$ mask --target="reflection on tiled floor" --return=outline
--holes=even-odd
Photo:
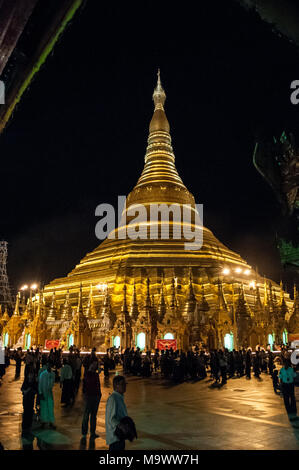
[[[138,432],[138,440],[127,444],[127,449],[149,449],[182,450],[197,449],[202,450],[219,449],[254,449],[258,450],[299,449],[299,420],[290,421],[285,411],[282,398],[274,393],[270,377],[263,375],[262,380],[241,378],[229,380],[223,388],[212,388],[209,379],[193,383],[189,382],[177,385],[173,385],[157,376],[147,379],[128,377],[127,392],[125,398],[129,414],[135,421]],[[80,390],[73,408],[69,409],[62,408],[60,404],[61,389],[57,383],[54,388],[56,430],[41,430],[37,424],[33,429],[33,449],[80,449],[81,425],[83,407],[82,394]],[[21,439],[22,397],[20,390],[22,379],[14,381],[14,364],[7,371],[0,389],[0,440],[6,449],[21,449],[23,445],[31,443]],[[93,442],[87,441],[86,449],[106,449],[104,418],[106,400],[112,390],[112,373],[109,379],[104,379],[101,373],[102,398],[97,419],[97,432],[100,437]],[[295,391],[299,399],[299,388]]]

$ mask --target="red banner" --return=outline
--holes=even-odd
[[[55,348],[59,348],[60,342],[60,340],[45,340],[45,349],[50,350]]]
[[[173,348],[171,349],[175,350],[177,349],[177,340],[175,339],[158,339],[157,342],[157,349],[162,350]]]

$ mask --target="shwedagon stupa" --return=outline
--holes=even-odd
[[[222,244],[207,227],[202,227],[203,244],[200,249],[186,250],[183,232],[179,239],[173,236],[174,223],[170,217],[170,239],[163,238],[165,221],[157,221],[158,237],[154,239],[132,239],[124,234],[132,217],[127,217],[123,226],[119,226],[114,232],[114,238],[107,238],[94,250],[86,255],[66,277],[55,279],[33,298],[29,298],[27,305],[21,308],[19,294],[13,316],[3,322],[0,314],[0,327],[7,336],[6,344],[14,345],[21,337],[25,347],[29,345],[43,345],[46,339],[60,339],[65,349],[74,344],[78,347],[96,347],[98,351],[105,351],[107,347],[118,346],[122,348],[137,346],[145,350],[155,348],[157,339],[176,339],[178,349],[186,350],[196,343],[211,348],[252,346],[286,342],[288,332],[295,332],[299,323],[299,300],[297,291],[293,302],[281,285],[262,277],[239,255]],[[176,169],[169,124],[164,109],[166,96],[158,73],[157,84],[153,94],[154,111],[149,127],[149,135],[144,168],[136,185],[128,195],[124,215],[141,203],[148,211],[151,204],[174,204],[181,209],[188,204],[195,210],[195,199],[185,186]],[[147,232],[153,221],[145,223]],[[193,229],[196,221],[192,219]]]

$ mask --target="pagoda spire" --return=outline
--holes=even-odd
[[[158,310],[159,321],[162,322],[166,313],[166,305],[164,293],[164,276],[162,276],[162,279],[160,291],[160,297],[159,301]]]
[[[155,110],[158,109],[164,109],[164,105],[166,97],[166,95],[161,83],[160,70],[160,68],[158,68],[157,77],[157,83],[153,93],[153,100],[155,104]]]
[[[122,310],[121,308],[122,314],[124,314],[126,316],[128,312],[127,304],[127,300],[126,295],[127,289],[126,284],[124,284],[123,291],[123,297]]]
[[[31,296],[30,296],[27,301],[27,303],[26,307],[22,316],[22,320],[27,321],[32,321],[33,319],[33,309],[32,300]]]
[[[47,318],[47,321],[55,321],[56,319],[57,310],[56,297],[55,291],[54,290],[52,296],[52,300],[51,304]]]
[[[139,312],[137,300],[136,287],[135,282],[134,280],[133,291],[132,300],[130,310],[130,316],[131,316],[133,320],[136,320],[138,318],[139,314]]]
[[[189,278],[188,291],[183,311],[183,317],[188,324],[193,324],[194,322],[194,314],[197,308],[197,303],[196,298],[194,292],[192,278],[191,269],[189,273]]]
[[[166,94],[161,84],[160,69],[158,71],[157,83],[153,93],[154,111],[149,127],[148,145],[146,151],[144,169],[135,187],[128,197],[128,205],[135,203],[144,202],[144,195],[141,189],[147,190],[147,200],[155,202],[160,202],[164,200],[163,188],[171,186],[172,190],[165,193],[165,197],[168,203],[173,202],[194,204],[194,199],[183,183],[179,175],[175,166],[175,158],[171,142],[170,128],[164,108],[166,98]]]
[[[176,279],[172,278],[171,285],[171,295],[170,308],[174,309],[175,308],[177,307],[176,297],[175,280]]]
[[[225,296],[223,290],[223,283],[218,278],[218,309],[220,310],[225,309],[223,310],[227,310],[227,304],[225,298]],[[242,292],[244,296],[244,294],[243,283],[242,285]]]
[[[69,298],[70,298],[69,289],[67,289],[65,300],[62,309],[62,319],[66,321],[70,321],[72,318],[73,314],[72,309]]]
[[[81,282],[80,286],[78,298],[78,302],[77,309],[76,314],[77,312],[78,320],[80,320],[84,315],[83,307],[82,292],[82,284]]]
[[[39,317],[42,315],[43,305],[43,295],[42,290],[39,291],[38,300],[38,304],[37,309],[36,316]]]
[[[194,301],[196,300],[193,287],[192,276],[191,271],[190,269],[189,278],[188,295],[188,301]]]
[[[108,330],[112,329],[114,325],[116,320],[116,316],[114,312],[112,310],[110,298],[109,289],[108,284],[105,290],[105,294],[103,306],[101,312],[101,317],[100,315],[102,326],[107,330]]]
[[[3,323],[7,323],[10,319],[10,317],[8,313],[7,307],[6,305],[5,310],[3,314],[2,319],[1,319]]]
[[[93,296],[93,292],[92,283],[90,286],[90,290],[89,294],[88,301],[85,311],[85,314],[86,318],[90,319],[94,318],[95,319],[96,317],[94,303]]]
[[[201,301],[199,305],[199,310],[204,312],[208,312],[210,309],[209,305],[205,297],[204,285],[202,282],[201,289]]]
[[[150,308],[151,306],[150,288],[150,282],[149,278],[147,278],[146,283],[146,293],[145,308]]]
[[[268,294],[267,285],[266,279],[264,277],[264,303],[263,301],[264,305],[264,306],[268,306],[269,304]]]
[[[260,312],[262,309],[262,304],[260,296],[259,286],[257,284],[256,289],[256,294],[255,305],[255,309],[259,310]]]
[[[19,291],[16,297],[16,302],[14,310],[13,316],[20,316],[20,305],[21,295]]]

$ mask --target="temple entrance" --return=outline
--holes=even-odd
[[[4,347],[7,347],[8,345],[9,340],[9,336],[8,333],[5,333],[4,336]]]
[[[121,339],[120,336],[115,336],[113,339],[113,345],[115,348],[119,348],[121,343]]]
[[[136,344],[137,342],[137,347],[139,347],[141,351],[142,350],[145,349],[146,340],[146,336],[145,333],[142,332],[138,334],[137,337]]]
[[[269,334],[268,337],[268,343],[270,346],[272,352],[273,349],[274,340],[274,336],[273,334]]]
[[[224,347],[231,351],[234,349],[234,338],[232,333],[231,333],[224,335]]]
[[[69,348],[74,345],[74,335],[72,334],[70,334],[68,338],[68,346]]]
[[[31,336],[30,334],[26,334],[25,339],[25,349],[29,349],[31,345]]]
[[[164,339],[174,339],[174,335],[171,333],[167,333],[164,335]]]

